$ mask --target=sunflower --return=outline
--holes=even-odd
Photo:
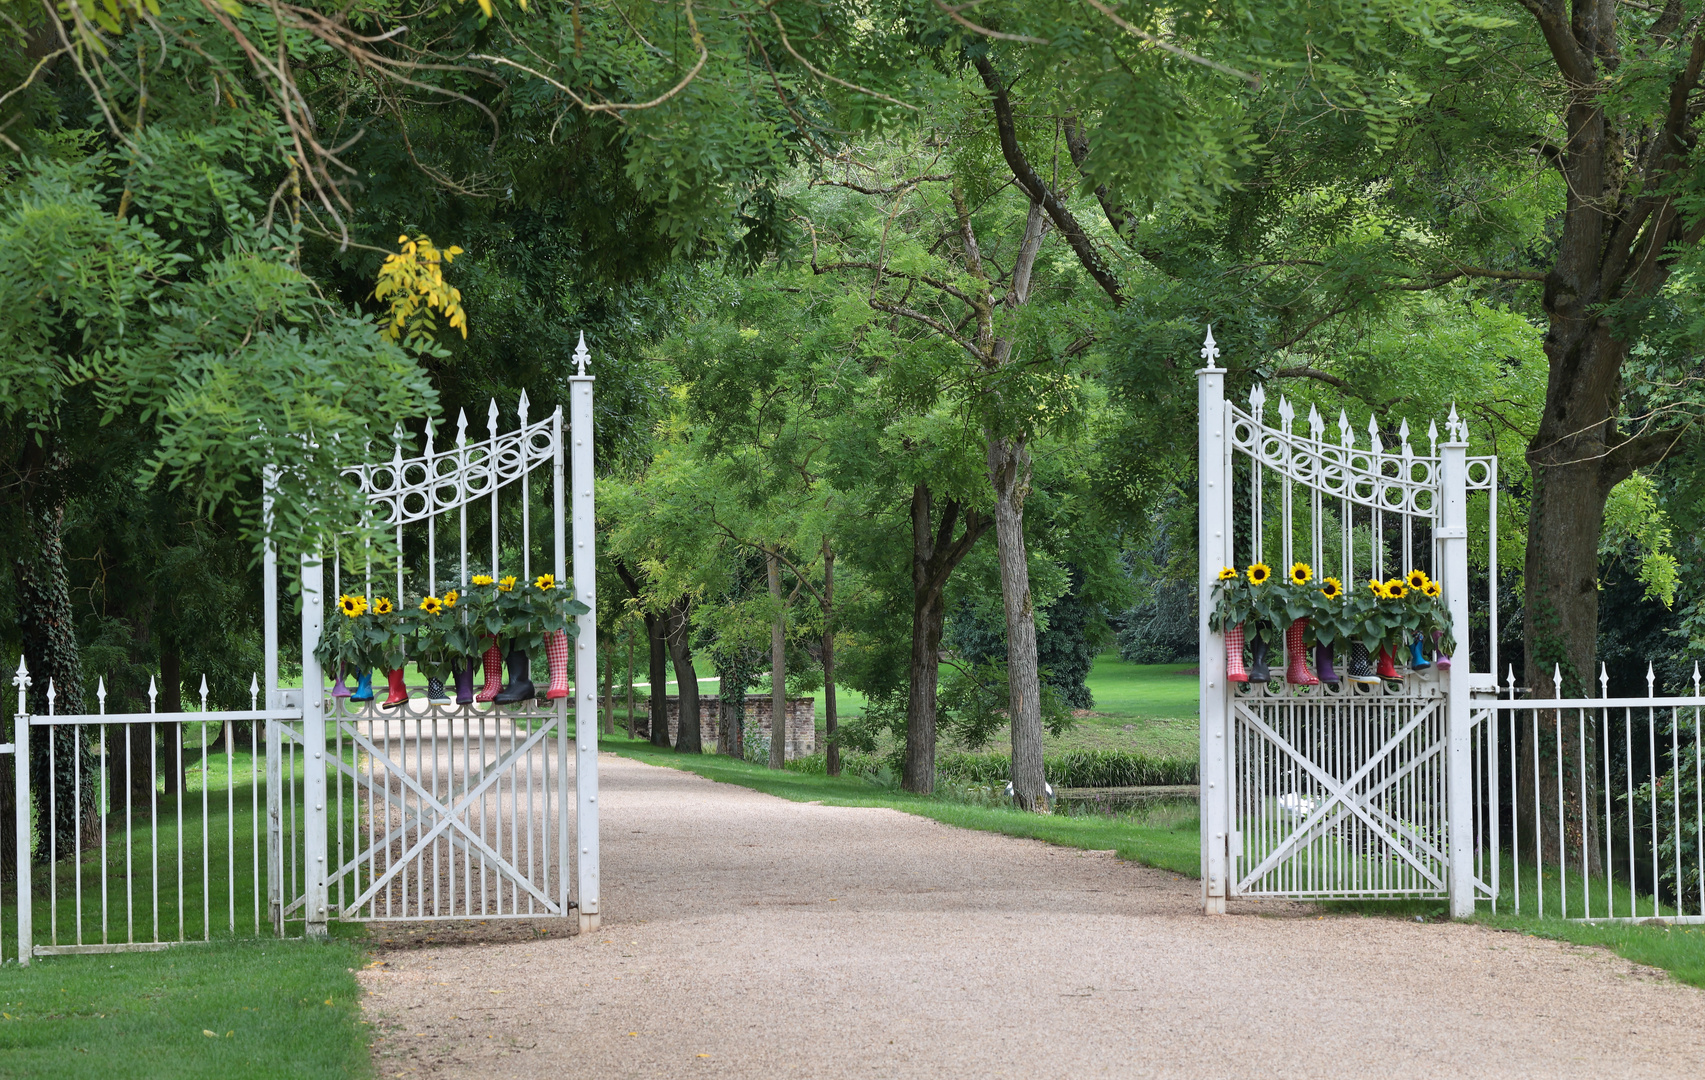
[[[1384,592],[1386,599],[1401,600],[1405,598],[1409,590],[1403,579],[1393,578],[1384,583]]]
[[[380,596],[373,600],[372,609],[375,614],[382,615],[387,615],[393,613],[393,606],[392,602],[388,597]]]
[[[542,591],[548,591],[553,590],[556,586],[554,575],[550,574],[544,574],[535,580],[534,586]]]
[[[1311,567],[1300,561],[1293,564],[1289,572],[1289,579],[1293,585],[1304,586],[1312,579],[1313,573]]]
[[[1369,579],[1366,584],[1376,598],[1384,598],[1385,592],[1383,583],[1377,579]]]
[[[514,591],[517,580],[516,575],[508,575],[498,581],[497,584],[498,590],[505,593]]]
[[[348,594],[339,597],[339,606],[342,613],[348,617],[353,618],[360,616],[367,610],[368,604],[364,597]]]
[[[443,609],[443,602],[440,598],[432,596],[428,596],[423,598],[419,605],[419,609],[427,614],[437,616]]]
[[[1429,580],[1427,574],[1423,571],[1419,569],[1412,569],[1406,576],[1407,585],[1410,589],[1417,590],[1424,590]]]
[[[1436,599],[1442,595],[1442,588],[1438,582],[1430,580],[1421,588],[1424,595],[1430,598]]]
[[[1250,584],[1258,586],[1264,584],[1270,579],[1271,569],[1266,564],[1258,562],[1249,566],[1246,572]]]
[[[473,585],[480,586],[485,586],[493,584],[494,579],[488,575],[481,574],[473,576],[471,580]]]
[[[442,598],[443,608],[448,609],[453,608],[459,598],[459,593],[455,590],[448,590]]]
[[[1323,580],[1320,591],[1328,600],[1336,600],[1342,596],[1343,590],[1341,582],[1333,577],[1328,577]]]
[[[1239,575],[1237,570],[1232,567],[1225,567],[1218,573],[1218,580],[1223,582],[1236,579]]]

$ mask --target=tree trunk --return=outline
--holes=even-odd
[[[974,510],[964,510],[964,530],[956,540],[953,535],[961,513],[960,503],[950,499],[943,505],[940,523],[932,526],[933,494],[926,484],[915,485],[911,499],[913,608],[905,754],[902,770],[902,787],[909,792],[932,794],[935,776],[936,721],[940,642],[945,618],[945,586],[951,574],[976,541],[990,527],[991,521]]]
[[[186,792],[183,743],[184,729],[182,722],[164,724],[161,729],[164,746],[162,751],[160,768],[166,794],[181,795]],[[175,642],[164,635],[161,639],[161,679],[159,687],[158,711],[162,713],[182,713],[182,686],[181,655]]]
[[[782,769],[785,764],[787,729],[786,702],[785,619],[786,615],[782,598],[779,560],[773,551],[766,551],[766,562],[769,593],[777,606],[771,634],[771,693],[772,707],[771,744],[768,764],[771,769]]]
[[[613,671],[617,653],[615,643],[611,641],[606,641],[603,648],[604,658],[604,712],[603,735],[614,735],[614,720]]]
[[[38,492],[26,502],[27,554],[14,563],[19,631],[31,682],[27,700],[32,714],[47,714],[50,682],[55,694],[53,711],[64,716],[85,712],[79,648],[74,627],[62,542],[64,504],[59,484],[37,484]],[[32,785],[43,845],[37,856],[49,850],[61,856],[73,850],[79,827],[85,844],[99,843],[96,797],[99,785],[98,756],[87,747],[82,728],[70,726],[42,726],[29,731],[24,745],[30,755]],[[48,799],[50,764],[53,775],[53,799]],[[72,793],[81,790],[81,805]]]
[[[835,557],[829,538],[825,536],[823,542],[824,577],[823,606],[825,619],[822,640],[822,661],[824,673],[825,715],[825,758],[827,775],[834,777],[841,775],[841,762],[837,736],[836,692],[834,670],[833,568]]]
[[[670,746],[666,710],[667,684],[666,629],[664,616],[648,613],[644,617],[648,641],[649,693],[649,740],[652,745],[666,748]]]
[[[628,659],[626,692],[627,718],[627,734],[630,739],[635,738],[635,719],[634,666],[635,654],[634,625],[630,622],[628,629]]]
[[[665,616],[667,623],[667,641],[678,685],[678,723],[675,748],[680,753],[702,753],[702,740],[699,701],[698,680],[692,659],[690,643],[690,611],[688,599],[683,598],[670,607]]]
[[[990,438],[988,446],[989,472],[996,496],[995,521],[1007,635],[1010,728],[1012,748],[1011,777],[1015,801],[1024,811],[1047,809],[1044,771],[1037,642],[1023,526],[1023,505],[1030,483],[1030,457],[1026,443],[1020,438]]]

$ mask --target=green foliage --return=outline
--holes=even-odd
[[[1672,606],[1680,580],[1678,563],[1671,550],[1671,533],[1664,514],[1657,501],[1657,487],[1649,477],[1636,473],[1612,489],[1605,505],[1605,514],[1598,554],[1610,557],[1613,563],[1627,552],[1637,566],[1637,577],[1643,587],[1645,597],[1660,601],[1665,608]]]
[[[1047,779],[1058,788],[1191,785],[1198,782],[1198,766],[1194,760],[1158,757],[1127,751],[1104,750],[1100,751],[1077,751],[1045,756],[1044,768]],[[1010,776],[1010,755],[950,753],[939,755],[937,763],[938,781],[967,783],[1001,783]]]

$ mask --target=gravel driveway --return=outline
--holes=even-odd
[[[679,772],[602,755],[604,930],[568,938],[560,922],[387,929],[375,937],[395,943],[361,974],[380,1076],[569,1078],[684,1077],[1116,1077],[1699,1076],[1705,1061],[1705,995],[1607,953],[1464,926],[1316,915],[1299,906],[1249,903],[1218,920],[1196,914],[1198,883],[1096,854],[950,827],[895,811],[793,803]]]

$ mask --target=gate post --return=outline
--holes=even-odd
[[[1466,424],[1458,419],[1454,404],[1447,422],[1447,441],[1440,445],[1442,506],[1436,535],[1443,569],[1443,585],[1457,646],[1447,678],[1447,828],[1450,914],[1454,919],[1472,916],[1475,910],[1472,745],[1469,684],[1470,661],[1468,608]]]
[[[1226,466],[1224,371],[1213,364],[1219,353],[1210,328],[1200,354],[1207,366],[1198,370],[1198,578],[1200,819],[1202,851],[1203,913],[1224,915],[1231,886],[1231,832],[1228,775],[1226,660],[1221,636],[1210,632],[1208,618],[1218,571],[1227,564],[1229,472]]]
[[[301,556],[303,709],[304,784],[303,799],[305,824],[303,842],[305,891],[304,896],[305,937],[327,938],[327,880],[328,824],[326,792],[324,685],[322,669],[315,654],[323,625],[323,563],[318,552]]]
[[[33,952],[31,850],[31,803],[29,769],[30,728],[27,701],[27,689],[32,683],[22,656],[13,682],[17,689],[17,706],[14,722],[15,803],[16,811],[15,820],[18,964],[22,967],[29,966]]]
[[[596,706],[597,660],[595,579],[595,541],[593,449],[593,377],[584,373],[589,357],[582,332],[574,357],[578,373],[570,378],[570,433],[575,443],[570,456],[573,554],[573,582],[577,598],[589,609],[578,617],[574,668],[576,736],[576,783],[577,897],[581,932],[600,928],[599,886],[598,745]],[[559,438],[557,469],[561,469],[561,442]],[[559,574],[562,556],[558,553]]]

